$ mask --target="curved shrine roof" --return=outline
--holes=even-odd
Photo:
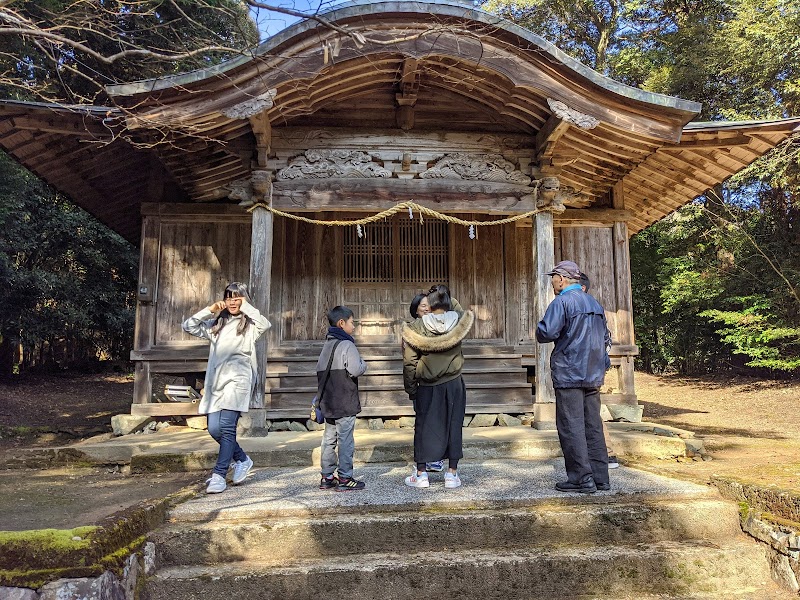
[[[296,24],[263,42],[252,53],[200,71],[106,88],[117,108],[89,106],[70,107],[0,100],[0,147],[133,242],[138,240],[141,202],[226,202],[234,182],[245,180],[258,168],[278,172],[308,151],[362,151],[392,175],[376,180],[314,182],[280,181],[274,186],[279,199],[300,210],[320,209],[311,196],[328,185],[326,210],[352,193],[397,200],[422,191],[472,199],[475,212],[493,212],[491,198],[524,198],[525,187],[482,183],[472,191],[464,181],[421,181],[421,172],[446,155],[501,156],[529,175],[557,176],[569,193],[568,208],[610,208],[611,189],[622,185],[630,232],[639,231],[743,168],[787,137],[800,125],[800,119],[733,123],[690,123],[700,110],[700,104],[625,86],[591,70],[532,33],[488,13],[455,2],[355,2],[320,15],[331,24],[367,38],[363,45],[312,19]]]

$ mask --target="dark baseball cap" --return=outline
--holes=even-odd
[[[558,274],[571,279],[579,280],[581,276],[581,272],[578,266],[575,262],[566,260],[568,261],[562,261],[557,264],[552,271],[545,274],[548,276]]]

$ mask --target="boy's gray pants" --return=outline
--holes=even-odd
[[[353,474],[354,444],[354,429],[356,421],[356,415],[337,419],[327,419],[321,445],[321,473],[323,477],[330,477],[337,469],[339,479],[351,479]],[[337,459],[337,444],[338,446],[338,462]]]

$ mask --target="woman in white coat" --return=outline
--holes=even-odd
[[[219,456],[211,477],[208,481],[207,493],[219,493],[227,489],[225,480],[231,461],[235,461],[232,482],[235,486],[244,481],[253,465],[253,461],[243,452],[236,439],[237,424],[241,413],[248,411],[251,396],[258,379],[255,342],[270,326],[269,321],[250,303],[246,284],[234,282],[225,287],[224,298],[190,317],[182,324],[183,330],[190,334],[211,341],[203,394],[198,413],[207,414],[209,434],[220,444]]]

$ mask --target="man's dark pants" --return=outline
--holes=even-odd
[[[609,484],[607,447],[604,438],[602,421],[600,415],[600,403],[599,390],[595,388],[556,388],[555,392],[556,398],[556,424],[569,482],[577,484],[585,481],[588,475],[593,477],[596,484]]]

